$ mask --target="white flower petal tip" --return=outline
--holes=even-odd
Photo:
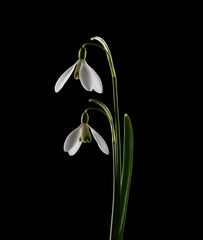
[[[87,91],[91,91],[94,90],[98,93],[102,93],[103,91],[103,86],[100,78],[96,72],[89,66],[85,60],[84,59],[82,66],[81,65],[79,76],[80,74],[80,80],[82,85]]]
[[[82,143],[83,142],[80,142],[78,141],[71,150],[68,151],[69,155],[72,156],[76,154],[76,153],[79,149]]]
[[[93,128],[89,126],[90,129],[94,138],[96,141],[101,151],[106,154],[109,155],[109,149],[105,141],[98,132],[96,132]]]
[[[55,88],[54,89],[56,93],[60,91],[71,75],[74,70],[75,67],[78,62],[78,61],[69,68],[60,76],[55,85]]]

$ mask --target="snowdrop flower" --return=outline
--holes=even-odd
[[[86,48],[82,47],[79,51],[78,58],[79,56],[79,60],[69,68],[62,74],[58,80],[55,85],[55,92],[56,92],[60,91],[75,69],[74,77],[75,79],[79,79],[82,85],[87,91],[91,91],[94,90],[99,93],[102,93],[103,91],[103,86],[100,78],[96,72],[89,66],[85,60],[86,56]]]
[[[64,151],[69,153],[70,156],[74,155],[78,150],[80,147],[82,143],[89,143],[92,141],[92,137],[90,133],[90,130],[99,147],[102,152],[108,155],[109,154],[109,150],[107,145],[106,143],[99,133],[96,132],[93,128],[89,126],[88,122],[89,118],[88,114],[85,111],[82,115],[81,120],[81,125],[71,132],[67,137],[64,144]]]

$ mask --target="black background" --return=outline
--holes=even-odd
[[[96,6],[90,11],[90,5],[76,6],[51,5],[47,6],[36,5],[31,4],[27,6],[18,6],[18,11],[13,7],[8,6],[8,19],[4,19],[7,23],[4,27],[5,34],[3,39],[6,52],[4,62],[7,75],[5,102],[9,101],[6,108],[6,121],[9,125],[6,143],[8,147],[6,160],[4,184],[5,190],[5,226],[12,226],[7,232],[27,239],[40,236],[46,238],[52,237],[56,239],[108,239],[110,223],[112,198],[112,164],[110,128],[107,120],[99,112],[90,112],[89,124],[104,137],[110,149],[110,155],[107,156],[100,151],[95,141],[90,144],[83,144],[75,156],[70,157],[67,153],[63,152],[63,143],[68,134],[80,124],[80,117],[85,108],[95,105],[87,101],[93,97],[103,102],[113,111],[112,85],[110,72],[105,54],[99,49],[92,46],[87,46],[87,62],[98,74],[102,80],[104,88],[103,94],[85,91],[79,81],[71,77],[59,93],[54,93],[54,85],[61,74],[70,66],[77,61],[79,48],[93,36],[100,36],[107,42],[112,54],[118,81],[121,132],[123,136],[123,116],[127,112],[132,120],[135,141],[134,154],[134,165],[124,239],[144,239],[149,236],[159,238],[170,235],[174,226],[170,221],[168,217],[173,200],[167,194],[170,190],[166,176],[170,167],[170,153],[166,149],[167,141],[166,136],[170,132],[173,138],[173,131],[168,123],[170,107],[170,87],[172,83],[171,77],[173,46],[176,37],[170,34],[172,17],[166,18],[167,8],[163,7],[161,12],[154,6],[145,5],[141,6],[116,7],[112,9],[100,5]]]

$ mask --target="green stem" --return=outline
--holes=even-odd
[[[100,109],[99,108],[95,108],[91,107],[92,108],[88,108],[84,111],[86,112],[90,110],[96,110],[102,113],[106,116],[109,121],[110,121],[110,120],[106,113]]]
[[[115,229],[120,229],[116,222],[119,219],[117,214],[119,211],[118,207],[119,209],[120,204],[118,201],[118,200],[120,197],[120,185],[118,185],[118,181],[116,181],[117,177],[117,173],[116,168],[117,170],[116,151],[116,147],[115,134],[114,125],[111,113],[105,104],[104,104],[98,100],[94,99],[91,99],[88,101],[93,102],[94,102],[104,109],[104,111],[100,110],[102,109],[94,108],[87,108],[85,111],[85,112],[89,110],[96,110],[102,112],[108,119],[111,127],[112,139],[112,145],[113,165],[113,193],[112,210],[112,214],[110,232],[110,240],[113,239],[117,240],[116,239],[118,238],[118,230],[115,233]]]
[[[114,107],[115,123],[115,128],[117,143],[117,150],[118,166],[118,170],[119,178],[120,180],[121,170],[121,144],[120,133],[120,129],[119,112],[118,98],[117,85],[117,80],[116,78],[112,78],[113,88],[114,100],[113,98],[114,102]]]
[[[90,39],[92,40],[96,40],[100,42],[103,46],[102,48],[99,44],[90,43],[86,43],[82,46],[89,45],[93,45],[98,47],[102,49],[106,53],[112,77],[113,93],[114,112],[115,128],[115,141],[116,142],[112,141],[113,159],[113,192],[112,213],[111,221],[110,236],[110,240],[118,240],[119,235],[120,217],[120,202],[121,180],[121,146],[120,131],[119,110],[118,99],[117,80],[113,62],[111,53],[109,48],[105,41],[102,38],[98,37],[94,37]]]
[[[116,160],[116,143],[114,142],[112,142],[112,146],[113,160],[113,191],[112,208],[111,222],[110,231],[110,236],[109,240],[117,240],[118,232],[118,222],[117,222],[119,218],[118,219],[119,208],[119,204],[118,199],[120,191],[117,190],[119,190],[118,181],[116,181],[117,177],[116,171],[117,167]]]
[[[92,43],[92,45],[96,45],[101,48],[106,52],[109,65],[111,72],[112,77],[113,93],[114,110],[115,124],[115,128],[117,143],[117,147],[116,145],[117,151],[118,165],[119,177],[121,174],[121,147],[120,130],[119,111],[118,96],[117,79],[115,70],[111,53],[109,48],[105,41],[102,38],[98,37],[94,37],[90,39],[93,40],[97,40],[102,44],[104,48],[103,48],[97,44]],[[89,44],[91,44],[90,42]]]
[[[88,101],[93,102],[99,105],[104,111],[104,112],[101,110],[97,108],[89,108],[85,110],[95,109],[93,110],[98,110],[104,114],[105,114],[105,115],[108,119],[111,127],[112,139],[112,143],[116,144],[115,143],[115,130],[112,116],[110,111],[106,105],[100,101],[95,99],[91,99]]]
[[[113,231],[111,233],[111,240],[117,240],[118,238],[118,229],[120,217],[119,215],[120,213],[120,189],[121,169],[121,149],[120,130],[119,111],[118,99],[117,80],[113,63],[112,58],[113,57],[108,57],[109,65],[111,70],[112,76],[113,93],[114,111],[115,124],[116,144],[116,154],[114,166],[115,166],[114,172],[115,176],[115,186],[114,213],[112,227]],[[110,51],[109,54],[111,56]]]
[[[92,43],[85,43],[85,45],[84,43],[82,47],[84,47],[88,45],[99,47],[101,49],[108,55],[108,53],[103,47],[98,44]]]
[[[94,37],[90,39],[92,40],[96,40],[100,42],[103,46],[106,52],[109,65],[111,72],[112,77],[113,93],[114,112],[115,124],[115,133],[116,141],[114,146],[113,147],[114,151],[113,158],[113,194],[112,213],[111,225],[110,236],[110,240],[118,240],[118,235],[120,223],[120,199],[121,169],[121,146],[120,131],[119,110],[118,99],[117,80],[113,62],[111,53],[109,48],[105,41],[102,38],[98,37]]]

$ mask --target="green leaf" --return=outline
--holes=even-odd
[[[126,114],[125,113],[124,120],[124,137],[123,162],[123,166],[121,180],[121,185],[120,206],[120,219],[119,236],[119,240],[122,240],[123,236],[124,229],[126,217],[128,201],[129,197],[130,188],[131,180],[133,165],[133,150],[134,144],[133,135],[133,131],[131,121],[128,115]]]

